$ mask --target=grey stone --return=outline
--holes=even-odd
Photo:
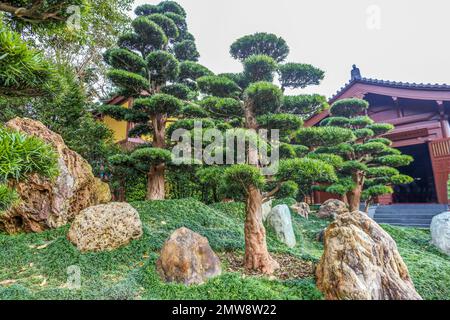
[[[262,217],[264,222],[265,222],[272,209],[272,200],[266,201],[268,202],[263,203],[262,208]]]
[[[278,239],[284,243],[289,247],[293,247],[296,245],[296,241],[292,223],[291,214],[288,205],[276,205],[271,211],[267,218],[267,222],[270,227],[274,230],[276,234]]]
[[[448,255],[450,255],[450,212],[445,212],[440,214],[433,217],[430,228],[432,238],[432,242],[439,250]]]

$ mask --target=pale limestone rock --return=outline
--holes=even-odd
[[[127,203],[112,202],[108,204],[93,206],[83,210],[77,215],[70,228],[68,235],[68,239],[81,251],[107,251],[115,249],[128,244],[132,240],[142,237],[142,224],[138,212],[132,206]]]
[[[339,200],[335,199],[330,199],[326,201],[320,206],[318,213],[317,211],[317,217],[322,218],[335,218],[339,215],[345,213],[349,211],[345,203]]]
[[[407,268],[397,249],[395,241],[374,221],[365,214],[357,211],[352,213],[346,213],[337,216],[335,221],[326,229],[324,236],[324,253],[316,269],[317,283],[318,288],[324,293],[326,299],[337,300],[421,300],[420,296],[415,289]]]

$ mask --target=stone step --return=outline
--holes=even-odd
[[[382,212],[383,213],[376,212],[374,216],[378,216],[399,217],[415,217],[413,216],[427,217],[431,218],[439,214],[440,213],[401,213],[403,212],[398,213],[394,213]]]
[[[392,223],[396,222],[405,223],[414,223],[418,222],[419,223],[426,224],[430,225],[432,220],[430,219],[399,219],[379,218],[375,218],[374,220],[379,223]]]
[[[386,224],[394,226],[407,227],[421,228],[425,229],[429,229],[429,224],[414,224],[396,223],[380,223],[382,224]]]

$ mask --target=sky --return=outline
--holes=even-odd
[[[450,20],[448,16],[450,12],[450,1],[446,0],[267,0],[176,0],[186,9],[189,30],[195,37],[198,50],[201,55],[199,62],[216,73],[241,71],[243,66],[229,55],[229,47],[239,37],[257,32],[273,33],[284,38],[290,47],[290,54],[286,61],[311,64],[325,71],[325,78],[320,85],[296,91],[296,93],[319,93],[330,97],[350,79],[351,64],[356,64],[360,69],[363,77],[405,82],[442,83],[450,83]],[[135,6],[145,3],[158,4],[159,0],[136,0]]]

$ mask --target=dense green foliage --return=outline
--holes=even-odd
[[[32,136],[28,136],[22,133],[0,127],[0,212],[6,210],[19,201],[18,196],[13,189],[7,187],[7,182],[16,182],[26,180],[30,175],[35,174],[50,178],[54,178],[58,175],[57,162],[57,155],[53,148],[40,139]]]
[[[46,60],[42,53],[30,47],[28,43],[21,39],[20,34],[12,31],[0,21],[0,96],[14,97],[29,96],[39,96],[52,94],[51,90],[57,90],[51,86],[55,84],[56,77],[54,68],[50,62]]]
[[[0,235],[0,281],[13,280],[10,284],[0,286],[0,299],[207,299],[322,299],[315,285],[313,277],[295,280],[270,280],[264,277],[244,276],[237,272],[226,272],[202,285],[187,286],[161,282],[157,273],[155,265],[159,250],[170,233],[178,227],[186,226],[208,238],[215,252],[231,251],[240,252],[243,248],[243,219],[245,212],[244,203],[218,203],[209,207],[190,199],[161,201],[139,202],[132,204],[138,209],[144,225],[144,236],[125,247],[109,252],[81,254],[66,238],[67,227],[36,234],[23,234],[14,236]],[[416,288],[424,299],[447,299],[450,295],[450,259],[430,245],[430,233],[426,230],[383,226],[397,242],[399,250],[407,265]],[[317,262],[323,251],[322,244],[315,240],[316,234],[329,223],[325,220],[320,220],[311,215],[308,221],[293,213],[293,228],[299,243],[293,249],[287,249],[270,231],[268,235],[268,244],[272,252],[288,253],[298,258]],[[69,266],[79,266],[81,273],[81,288],[69,290],[66,285]],[[293,204],[293,199],[278,200],[274,204],[284,203]]]
[[[366,209],[373,202],[376,197],[393,192],[391,186],[397,184],[411,183],[412,178],[401,174],[394,167],[406,166],[414,160],[409,156],[403,155],[396,149],[390,147],[391,143],[387,138],[380,137],[395,128],[390,124],[376,123],[366,115],[369,104],[364,100],[352,98],[337,101],[330,107],[331,117],[324,119],[319,127],[304,128],[299,130],[295,136],[295,142],[309,148],[312,157],[325,159],[333,156],[332,164],[338,172],[339,179],[333,184],[314,188],[336,194],[349,203],[351,210],[357,210],[361,199],[366,200]]]
[[[201,299],[321,299],[321,293],[316,289],[313,278],[281,281],[258,277],[243,277],[239,272],[226,272],[202,285],[187,286],[175,284],[166,284],[159,279],[155,264],[159,250],[170,233],[181,226],[185,226],[208,238],[213,249],[218,253],[228,251],[241,252],[244,246],[243,223],[243,203],[220,204],[209,207],[199,202],[187,199],[132,203],[140,213],[144,228],[143,237],[127,246],[110,252],[81,254],[66,238],[67,227],[36,234],[23,234],[15,236],[0,235],[0,246],[5,249],[0,252],[0,282],[6,280],[16,280],[12,284],[0,287],[0,299]],[[307,221],[307,226],[303,226],[301,218],[294,218],[294,226],[298,236],[304,238],[302,245],[292,249],[288,249],[276,239],[275,235],[269,235],[269,245],[272,251],[288,253],[300,258],[315,261],[320,257],[321,244],[313,242],[314,234],[324,226],[324,222],[314,219]],[[78,266],[81,272],[81,289],[71,289],[67,288],[69,266]],[[22,270],[18,275],[14,270]]]

